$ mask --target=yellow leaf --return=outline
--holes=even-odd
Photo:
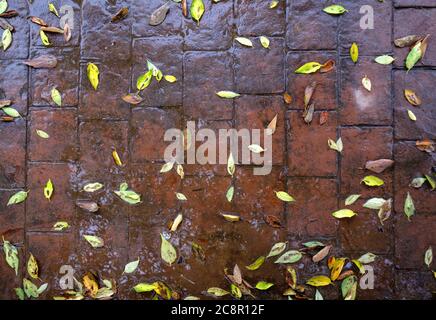
[[[362,79],[362,83],[364,87],[364,88],[370,92],[371,92],[372,86],[371,80],[366,76]]]
[[[384,181],[381,179],[375,176],[367,176],[361,181],[363,182],[368,186],[374,187],[375,186],[380,186],[384,185]]]
[[[261,36],[260,39],[260,41],[263,47],[267,49],[269,48],[270,42],[268,38],[264,36]]]
[[[94,90],[97,90],[99,83],[99,71],[98,67],[94,64],[92,63],[88,63],[87,70],[87,72],[88,78]]]
[[[119,166],[122,166],[122,163],[120,158],[116,150],[113,150],[112,154],[115,164]]]
[[[354,63],[357,63],[359,55],[359,49],[357,43],[353,43],[350,49],[350,54],[351,58]]]
[[[340,259],[336,259],[331,271],[331,280],[335,281],[339,276],[344,266],[346,259],[344,258],[338,258]]]
[[[417,119],[415,115],[411,110],[407,110],[409,118],[413,121],[416,121]]]
[[[88,272],[83,278],[83,284],[86,289],[88,293],[91,297],[95,297],[99,289],[98,284],[95,278],[92,274]]]
[[[169,75],[165,75],[164,78],[167,82],[173,83],[177,81],[177,78],[175,76]]]
[[[40,30],[40,36],[42,43],[46,46],[52,45],[51,44],[48,37],[47,36],[43,30]]]
[[[345,218],[350,218],[356,215],[357,214],[353,211],[349,209],[341,209],[343,210],[339,210],[333,213],[332,212],[333,217],[340,219]]]
[[[309,62],[300,67],[295,71],[295,73],[300,74],[308,74],[316,72],[322,67],[322,66],[323,65],[317,62]]]
[[[321,275],[323,276],[317,276],[313,277],[306,282],[306,284],[310,285],[315,287],[326,286],[331,284],[331,280],[329,277],[325,276]]]
[[[236,37],[235,40],[239,42],[241,44],[248,47],[252,47],[253,45],[251,40],[247,38],[243,37]]]
[[[49,179],[46,184],[45,188],[44,189],[44,195],[46,198],[46,199],[50,200],[54,189],[53,186],[51,179]]]
[[[246,265],[246,269],[253,271],[259,269],[265,261],[265,256],[260,256],[262,257],[257,258],[254,262],[247,266]]]
[[[27,263],[27,269],[28,273],[32,278],[37,279],[38,279],[39,275],[39,269],[38,264],[34,256],[30,253],[30,255],[29,259]]]
[[[275,192],[277,197],[278,198],[283,201],[286,202],[293,202],[296,200],[293,197],[286,192],[284,191],[278,191],[280,192]]]

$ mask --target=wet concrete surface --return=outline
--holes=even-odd
[[[10,99],[22,118],[0,123],[0,234],[18,247],[20,261],[18,277],[0,257],[0,299],[16,299],[14,288],[21,286],[22,278],[29,278],[25,264],[31,252],[39,263],[41,280],[48,283],[48,289],[39,297],[46,300],[61,294],[59,267],[71,264],[78,280],[88,271],[94,271],[102,279],[114,279],[118,285],[114,299],[149,299],[152,295],[135,293],[131,288],[141,282],[163,281],[182,298],[189,296],[212,299],[206,292],[209,287],[230,288],[223,271],[239,264],[246,280],[253,285],[262,280],[276,284],[267,291],[252,290],[257,298],[286,299],[285,265],[274,264],[271,258],[255,272],[244,269],[259,256],[267,254],[274,243],[288,241],[288,249],[302,249],[305,241],[317,240],[333,246],[331,256],[355,259],[368,252],[376,253],[374,290],[358,289],[357,299],[432,299],[436,290],[436,280],[424,261],[424,253],[430,245],[436,248],[436,197],[427,183],[420,190],[408,187],[412,179],[431,172],[436,156],[417,150],[415,141],[436,136],[435,118],[436,36],[436,4],[429,0],[341,1],[350,11],[339,18],[321,12],[331,1],[295,0],[282,1],[272,10],[266,0],[205,1],[206,11],[198,26],[190,17],[183,17],[179,4],[173,3],[164,22],[155,28],[148,24],[149,15],[164,1],[52,1],[58,9],[68,4],[74,12],[72,38],[66,43],[61,34],[49,34],[52,46],[44,47],[39,37],[39,27],[25,18],[30,15],[38,16],[51,25],[59,26],[59,18],[49,12],[45,1],[9,0],[9,9],[16,9],[20,15],[8,20],[15,28],[11,48],[0,52],[0,99]],[[182,180],[175,171],[160,175],[167,143],[162,139],[166,129],[183,128],[190,119],[196,121],[199,128],[222,129],[265,128],[276,113],[279,119],[273,138],[273,170],[268,176],[254,176],[251,164],[237,166],[234,178],[227,174],[226,165],[184,165],[185,176]],[[410,34],[432,34],[427,54],[416,69],[406,73],[402,62],[408,50],[395,48],[391,39]],[[143,93],[144,100],[136,106],[127,105],[120,97],[136,90],[136,78],[145,71],[147,58],[165,73],[177,76],[177,83],[153,82]],[[361,184],[362,177],[372,174],[362,169],[367,160],[394,159],[395,165],[378,176],[386,182],[382,188],[370,188]],[[303,259],[294,264],[300,285],[315,275],[330,274],[326,260],[314,264],[311,260],[314,250],[305,252]],[[373,197],[393,198],[394,211],[390,219],[381,225],[374,210],[361,208],[364,201]],[[307,61],[326,62],[329,58],[337,62],[334,71],[325,74],[297,75],[293,71]],[[313,80],[319,84],[312,99],[317,107],[312,124],[308,126],[302,119],[304,90]],[[362,194],[361,199],[351,207],[359,215],[347,221],[333,219],[331,213],[344,207],[343,200],[351,194]],[[33,69],[21,63],[40,54],[53,54],[59,62],[55,69]],[[124,181],[143,198],[141,204],[129,205],[113,194]],[[160,252],[162,232],[177,249],[178,261],[170,266],[162,260]],[[374,6],[375,30],[361,30],[359,8],[368,4]],[[100,83],[97,92],[90,85],[86,71],[88,62],[94,62],[100,69]],[[402,92],[406,86],[416,91],[424,103],[418,108],[409,107]],[[319,289],[325,299],[342,299],[339,281]],[[414,199],[417,215],[409,222],[404,214],[404,200],[408,191]],[[25,203],[6,207],[9,197],[19,190],[30,191]],[[77,200],[93,200],[101,206],[97,213],[86,212],[75,205]],[[393,66],[379,66],[372,61],[380,54],[394,54],[398,58]],[[327,138],[340,138],[344,141],[344,152],[340,155],[327,147]],[[354,65],[349,58],[349,46],[356,41],[361,48],[359,64]],[[82,237],[90,234],[104,238],[104,248],[92,248]],[[286,190],[298,200],[288,205],[276,198],[274,191]],[[220,99],[214,93],[220,90],[231,90],[242,94],[235,100]],[[131,8],[127,18],[116,23],[109,20],[122,6]],[[44,198],[43,188],[50,177],[56,188],[51,201]],[[49,95],[54,86],[62,93],[63,106],[57,107]],[[169,232],[168,225],[181,212],[185,218],[176,232]],[[105,187],[94,193],[83,192],[83,185],[98,181]],[[139,268],[133,274],[123,274],[124,265],[139,258]],[[243,221],[232,223],[224,220],[220,212],[238,213]],[[253,48],[244,47],[232,39],[242,35],[253,40]],[[53,232],[52,227],[57,221],[68,221],[70,228],[62,232]],[[366,75],[372,80],[373,89],[370,94],[361,87],[361,78]],[[230,185],[236,186],[233,202],[227,202],[226,192]],[[124,166],[117,166],[110,155],[116,148]],[[266,223],[266,216],[272,216],[282,225],[277,229]],[[191,243],[198,243],[204,250],[204,258],[195,254]],[[263,48],[258,41],[261,35],[270,39],[270,49]],[[418,119],[415,123],[407,117],[407,108],[412,108]],[[35,130],[43,130],[50,134],[50,139],[40,139]],[[285,91],[292,95],[294,101],[287,105],[282,98]],[[185,194],[189,201],[177,201],[175,191]],[[313,299],[315,289],[307,285],[305,295]],[[321,111],[328,115],[328,122],[320,126]]]

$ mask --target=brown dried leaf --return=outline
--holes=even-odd
[[[57,33],[62,34],[64,33],[64,30],[56,27],[50,26],[47,27],[43,26],[39,29],[45,32],[53,33]]]
[[[149,24],[152,26],[156,26],[160,24],[164,21],[169,10],[169,5],[166,3],[165,3],[154,11],[151,15],[150,17]]]
[[[392,210],[392,199],[387,199],[389,200],[385,201],[381,208],[379,209],[378,216],[381,224],[383,225],[384,221],[388,220],[390,218]]]
[[[307,108],[309,104],[315,90],[317,85],[317,82],[315,81],[313,82],[305,88],[304,103],[305,108]]]
[[[405,89],[404,91],[405,97],[410,104],[414,106],[420,106],[422,103],[421,99],[417,96],[415,92],[409,89]]]
[[[182,0],[182,13],[184,17],[188,17],[188,13],[187,0]]]
[[[271,129],[270,130],[269,136],[270,135],[274,134],[276,130],[277,124],[278,115],[276,114],[275,116],[268,125],[267,128],[267,129]]]
[[[238,265],[236,263],[233,270],[233,278],[236,284],[240,285],[241,284],[243,280],[242,279],[242,274],[240,269]]]
[[[125,18],[128,14],[129,13],[129,9],[127,7],[123,7],[111,18],[111,22],[116,22],[120,21]]]
[[[1,121],[6,122],[13,122],[14,120],[14,118],[9,116],[2,116],[1,119]]]
[[[141,97],[137,94],[128,94],[122,97],[123,101],[124,101],[130,104],[135,105],[136,105],[142,102],[143,101],[142,97]]]
[[[293,267],[289,266],[286,268],[285,279],[288,286],[295,290],[297,285],[297,276],[296,271]]]
[[[4,108],[3,107],[11,105],[12,101],[10,100],[0,100],[0,108]]]
[[[421,40],[422,37],[417,35],[409,35],[395,40],[394,42],[395,46],[399,47],[400,48],[408,47],[413,45],[420,40]]]
[[[335,68],[335,64],[336,64],[334,60],[330,59],[323,64],[320,69],[320,73],[326,73],[331,71]]]
[[[64,28],[64,38],[65,42],[69,42],[72,36],[71,29],[68,24],[69,23],[65,23]]]
[[[282,226],[281,222],[279,218],[273,215],[268,215],[264,217],[265,222],[270,226],[274,228],[281,228]]]
[[[293,100],[291,95],[289,93],[285,92],[283,96],[284,100],[286,104],[291,104]]]
[[[315,108],[315,104],[313,103],[304,111],[303,115],[304,117],[304,121],[308,124],[310,124],[312,121]]]
[[[313,256],[312,260],[315,264],[316,263],[324,259],[329,253],[332,247],[332,245],[328,245],[322,249],[316,254]]]
[[[376,173],[381,173],[385,170],[390,167],[394,164],[394,161],[389,159],[378,159],[380,160],[371,161],[367,161],[365,165],[365,169],[372,171]]]
[[[339,281],[340,281],[346,278],[346,277],[354,275],[354,271],[352,270],[348,270],[340,274],[338,278],[336,279]]]
[[[427,50],[428,44],[428,39],[430,35],[428,35],[422,40],[421,47],[422,55],[421,60],[423,60],[425,56]]]
[[[36,58],[24,61],[23,63],[31,67],[36,68],[55,68],[57,65],[57,59],[54,55],[46,54],[48,55],[43,55],[36,57]]]
[[[99,209],[99,207],[97,203],[91,201],[81,200],[77,200],[76,203],[77,206],[86,211],[91,212],[97,212]]]
[[[29,18],[31,22],[40,26],[42,26],[47,27],[48,25],[44,20],[38,17],[34,16],[30,16]]]
[[[328,120],[329,116],[329,113],[327,111],[323,111],[322,113],[321,111],[319,123],[321,125],[325,124]]]
[[[15,10],[10,10],[6,11],[1,14],[0,15],[1,18],[10,18],[15,17],[19,15],[17,11]]]
[[[12,32],[16,29],[5,19],[4,18],[0,18],[0,28],[5,29],[3,30],[8,30]],[[1,43],[0,46],[1,48]]]
[[[435,146],[434,148],[435,143],[432,141],[428,139],[423,139],[425,140],[417,141],[416,144],[417,148],[421,151],[424,151],[429,153],[435,151]]]

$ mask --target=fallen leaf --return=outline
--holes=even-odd
[[[259,154],[265,151],[260,145],[254,144],[252,144],[248,146],[248,149],[252,152],[258,154]]]
[[[415,35],[410,35],[394,40],[395,47],[396,46],[402,48],[411,46],[421,39],[422,39],[422,37]]]
[[[37,129],[36,132],[38,136],[44,139],[48,139],[49,137],[49,136],[45,131]]]
[[[276,114],[275,116],[268,125],[267,128],[266,135],[272,135],[274,134],[276,130],[277,124],[278,115]]]
[[[422,177],[417,177],[419,178],[414,178],[412,181],[409,186],[416,188],[421,188],[423,184],[427,181],[427,179]]]
[[[281,264],[285,264],[298,262],[302,257],[302,253],[296,250],[290,250],[286,252],[275,261],[274,263]]]
[[[424,261],[428,268],[430,268],[431,265],[433,260],[433,254],[432,247],[430,246],[425,253]]]
[[[320,63],[316,62],[308,62],[300,67],[294,72],[297,74],[309,74],[317,72],[322,66]]]
[[[51,44],[48,37],[43,30],[40,30],[39,32],[42,44],[46,46],[50,46]]]
[[[92,273],[88,272],[84,275],[83,279],[83,284],[87,294],[92,297],[95,297],[98,291],[99,287],[97,281],[95,277]]]
[[[95,91],[96,90],[97,90],[99,83],[99,70],[98,66],[93,63],[88,63],[87,68],[87,75],[90,82]]]
[[[47,182],[45,187],[44,188],[44,194],[45,198],[49,200],[50,202],[54,189],[53,184],[50,178]]]
[[[392,166],[394,163],[394,161],[390,159],[378,159],[380,160],[371,161],[367,161],[365,165],[365,169],[372,171],[376,173],[381,173]]]
[[[56,88],[52,88],[51,93],[51,97],[54,103],[58,106],[62,106],[62,98],[60,93]]]
[[[434,142],[428,139],[423,139],[425,140],[417,141],[416,144],[417,148],[421,151],[424,151],[429,153],[435,151]]]
[[[234,155],[230,152],[227,163],[227,172],[232,176],[234,175],[235,171],[235,164],[233,156]]]
[[[345,264],[346,259],[344,258],[339,258],[338,260],[337,258],[331,270],[331,277],[330,275],[331,280],[335,281],[339,276]]]
[[[3,238],[3,250],[5,255],[5,259],[8,265],[14,270],[17,276],[18,274],[19,261],[18,254],[18,249],[8,241]]]
[[[284,191],[275,191],[277,198],[285,202],[293,202],[296,200],[293,197],[286,192]]]
[[[65,23],[64,26],[63,30],[64,36],[64,38],[65,42],[69,42],[71,40],[72,34],[71,29],[68,23]]]
[[[160,173],[165,173],[171,171],[174,165],[174,161],[170,161],[170,162],[165,163],[162,167],[160,171]]]
[[[340,15],[348,11],[343,6],[339,5],[332,5],[323,9],[323,11],[329,14],[334,15]]]
[[[220,215],[224,217],[227,221],[231,222],[235,222],[240,221],[240,216],[238,215],[227,213],[220,213]]]
[[[356,299],[357,285],[357,277],[355,276],[349,276],[342,281],[341,288],[342,295],[345,301],[346,300],[354,300]]]
[[[312,103],[304,112],[303,115],[305,123],[309,124],[311,123],[313,119],[313,115],[315,110],[315,104]]]
[[[165,19],[169,10],[170,6],[166,3],[165,3],[154,11],[152,13],[149,20],[149,24],[152,26],[156,26],[161,24]],[[192,10],[192,5],[191,7],[191,12]],[[192,11],[191,14],[192,16]],[[195,1],[197,0],[193,0]]]
[[[167,240],[165,238],[162,234],[160,234],[161,238],[161,256],[164,261],[170,265],[171,265],[175,262],[177,258],[177,254],[175,249],[171,243]]]
[[[315,263],[317,263],[324,259],[326,257],[327,257],[332,247],[332,245],[327,245],[329,246],[326,246],[322,249],[316,254],[312,257],[312,261]]]
[[[325,125],[323,124],[327,123],[329,117],[329,113],[326,111],[322,111],[320,115],[320,116],[319,124],[321,125]]]
[[[407,110],[408,115],[410,119],[410,120],[414,121],[418,120],[417,119],[415,115],[411,110]]]
[[[363,204],[364,209],[365,208],[371,209],[378,210],[385,204],[386,200],[382,198],[372,198],[368,200]]]
[[[84,239],[94,248],[99,248],[104,246],[104,242],[103,239],[97,236],[87,235],[83,235]]]
[[[309,279],[306,283],[308,285],[316,287],[326,286],[331,284],[331,280],[329,277],[325,276],[321,275],[323,276],[316,276]]]
[[[293,99],[292,100],[292,96],[289,93],[285,92],[283,96],[283,98],[286,104],[291,104]]]
[[[77,200],[76,203],[77,206],[82,209],[89,212],[94,213],[98,211],[99,209],[99,207],[97,203],[93,201],[85,200]]]
[[[172,223],[171,226],[170,230],[171,232],[175,232],[182,221],[183,220],[183,216],[182,214],[178,214]]]
[[[48,24],[42,19],[38,17],[34,16],[30,16],[29,18],[31,22],[40,26],[48,26]]]
[[[362,84],[367,91],[371,92],[372,86],[371,80],[366,76],[362,79]]]
[[[176,82],[177,80],[177,78],[175,76],[171,75],[165,75],[164,78],[167,82],[172,83]]]
[[[27,271],[31,278],[32,277],[34,279],[38,279],[39,277],[39,267],[37,262],[34,256],[30,253],[30,255],[27,264]]]
[[[32,59],[24,61],[23,60],[23,64],[25,64],[31,67],[36,68],[55,68],[57,65],[57,58],[52,55],[48,54],[46,55],[41,55]]]
[[[354,42],[351,47],[350,50],[350,56],[353,62],[356,63],[358,62],[359,53],[359,49],[357,43]]]
[[[176,198],[179,200],[183,201],[187,201],[187,199],[185,195],[181,193],[176,192]]]
[[[101,183],[97,182],[94,183],[89,183],[84,186],[83,189],[86,192],[91,192],[91,193],[99,190],[104,187],[103,186]]]
[[[207,288],[207,293],[211,294],[217,297],[220,297],[225,296],[230,294],[231,293],[223,289],[216,287],[212,287],[208,289]]]
[[[247,38],[243,37],[236,37],[235,40],[241,44],[248,47],[253,47],[253,44],[251,40]]]
[[[405,89],[404,92],[406,100],[412,105],[415,106],[420,106],[422,103],[421,99],[418,97],[414,91],[407,89]]]
[[[269,48],[270,42],[268,38],[264,36],[261,36],[260,38],[260,42],[263,47],[267,49]]]
[[[404,209],[405,214],[409,221],[410,221],[410,218],[415,215],[415,206],[412,198],[409,192],[408,192],[405,200]]]
[[[0,109],[7,115],[13,118],[16,118],[21,117],[21,116],[18,111],[14,108],[10,107],[4,107]]]
[[[421,59],[423,55],[422,46],[422,41],[418,41],[412,48],[406,58],[406,67],[409,72]]]
[[[361,182],[362,182],[366,185],[372,187],[378,187],[384,185],[384,181],[381,179],[375,176],[370,175],[363,178]]]
[[[332,216],[338,219],[346,218],[350,218],[355,216],[356,214],[355,212],[349,209],[342,209],[337,211],[336,211],[332,213]]]
[[[319,247],[323,247],[325,246],[322,242],[318,241],[311,241],[303,243],[304,246],[310,249],[313,249]]]
[[[240,94],[230,91],[220,91],[216,93],[219,97],[228,99],[232,99],[240,96]]]
[[[63,221],[60,221],[56,222],[53,226],[53,230],[56,231],[62,231],[68,228],[69,228],[69,224],[67,222]]]
[[[331,59],[329,59],[322,65],[320,69],[320,73],[327,73],[335,69],[336,64],[335,60]]]
[[[367,253],[361,256],[361,257],[357,260],[363,264],[369,264],[374,262],[377,256],[377,255],[374,254],[370,252]]]
[[[8,201],[7,206],[14,205],[14,204],[18,204],[26,200],[28,193],[29,192],[23,191],[18,191],[18,192],[11,196]]]
[[[267,290],[273,286],[275,285],[272,283],[267,282],[263,281],[259,281],[256,285],[256,289],[263,290]]]
[[[60,17],[58,12],[54,4],[53,3],[49,3],[48,6],[50,12],[54,14],[59,18]]]
[[[305,88],[304,101],[305,110],[307,108],[311,100],[316,88],[318,82],[314,81]]]
[[[10,30],[9,29],[5,29],[3,32],[2,37],[2,43],[3,51],[6,51],[10,46],[12,42],[12,34]]]
[[[270,251],[266,257],[267,258],[273,257],[279,255],[286,249],[287,243],[288,242],[279,242],[275,244],[274,244]]]
[[[281,228],[282,226],[280,219],[277,216],[273,215],[266,215],[264,218],[265,222],[270,226],[274,228]]]
[[[115,190],[114,193],[119,196],[122,200],[132,205],[137,204],[141,202],[141,196],[134,191],[132,190],[128,190],[128,186],[125,182],[120,185],[119,190]]]
[[[115,149],[112,152],[112,156],[116,165],[118,166],[122,166],[123,165],[118,153]]]
[[[142,97],[141,97],[137,94],[128,94],[124,96],[121,99],[127,103],[134,105],[136,105],[142,102],[143,101]]]
[[[128,13],[129,13],[129,9],[127,7],[123,7],[111,18],[111,22],[115,23],[116,22],[120,21],[127,17]]]
[[[374,60],[379,64],[384,65],[389,65],[391,64],[396,60],[392,57],[387,55],[383,55],[378,57]]]
[[[234,194],[234,186],[230,186],[227,191],[226,194],[226,198],[228,202],[232,202],[232,201]]]
[[[354,194],[349,196],[348,196],[345,201],[345,206],[349,206],[353,204],[359,199],[361,195],[359,194]]]
[[[124,269],[124,273],[128,274],[132,273],[138,268],[140,260],[139,261],[139,257],[137,260],[130,262],[126,264]]]
[[[265,261],[265,256],[261,256],[254,261],[254,262],[247,266],[245,268],[252,271],[259,269]]]
[[[342,139],[340,138],[335,142],[334,140],[330,139],[328,139],[328,145],[330,148],[331,149],[336,151],[340,153],[343,151],[343,146]]]
[[[153,75],[153,70],[148,70],[147,72],[139,76],[137,80],[137,89],[141,91],[148,87],[150,85]]]
[[[190,7],[190,13],[193,19],[194,20],[198,23],[196,24],[199,25],[201,19],[204,13],[205,9],[205,8],[204,4],[202,0],[193,0]]]

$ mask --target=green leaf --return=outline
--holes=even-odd
[[[429,175],[425,175],[426,180],[428,181],[433,191],[436,187],[436,183],[435,179],[431,176]]]
[[[353,211],[349,209],[343,209],[332,213],[332,216],[338,219],[346,218],[350,218],[356,215],[357,214]]]
[[[43,30],[40,30],[39,32],[42,43],[46,46],[50,46],[51,44],[48,37]]]
[[[373,187],[378,187],[384,185],[384,181],[381,179],[375,176],[369,175],[371,176],[367,176],[361,181],[364,183],[368,186]]]
[[[387,55],[383,55],[378,57],[374,60],[379,64],[384,65],[389,65],[391,64],[396,60],[392,57]]]
[[[8,49],[12,42],[12,34],[10,30],[9,29],[5,29],[3,32],[2,37],[2,41],[3,51],[6,51]]]
[[[309,279],[306,283],[307,284],[316,287],[326,286],[331,284],[331,280],[329,277],[322,275],[320,276],[315,276]]]
[[[317,62],[309,62],[300,67],[294,72],[297,74],[309,74],[317,72],[322,66],[323,65]]]
[[[374,254],[370,252],[367,253],[361,256],[361,257],[357,260],[363,264],[369,264],[374,262],[377,256],[377,255]]]
[[[335,142],[334,140],[330,139],[328,139],[328,145],[330,148],[331,149],[336,151],[340,153],[343,151],[343,143],[341,138],[340,138]]]
[[[15,118],[21,117],[21,116],[17,110],[15,108],[11,107],[3,107],[1,110],[7,114],[7,115],[12,117]]]
[[[242,293],[239,287],[232,283],[230,287],[231,288],[231,292],[232,296],[233,296],[238,299],[240,299],[242,297]]]
[[[136,204],[141,202],[141,196],[132,190],[128,190],[128,186],[127,183],[122,183],[120,186],[118,191],[116,190],[113,192],[116,194],[124,201],[130,204]]]
[[[124,272],[124,273],[128,274],[132,273],[136,270],[139,265],[140,259],[139,261],[139,257],[137,260],[130,262],[129,263],[125,265]]]
[[[54,14],[58,17],[60,17],[58,12],[54,4],[53,3],[49,3],[48,6],[49,11]]]
[[[411,70],[422,57],[423,52],[422,51],[422,42],[420,41],[416,43],[409,53],[406,59],[406,66],[407,70]]]
[[[47,182],[45,187],[44,188],[44,195],[46,199],[50,200],[54,190],[53,184],[50,178]]]
[[[405,214],[409,220],[410,222],[410,218],[414,215],[415,215],[415,206],[412,198],[409,192],[408,191],[406,198],[404,206],[404,210]]]
[[[104,246],[104,242],[103,239],[97,236],[87,235],[83,235],[84,239],[94,248],[99,248]]]
[[[7,206],[15,204],[18,204],[26,200],[28,193],[29,192],[23,191],[19,191],[10,197],[8,201]]]
[[[6,261],[9,266],[13,269],[15,270],[16,275],[18,275],[19,260],[18,256],[18,252],[17,248],[8,241],[3,239],[3,249],[5,256]]]
[[[37,262],[34,256],[30,253],[30,255],[27,264],[27,271],[31,278],[38,279],[39,277],[39,267]]]
[[[48,283],[45,283],[41,285],[37,290],[37,292],[38,296],[44,292],[47,288],[48,287]]]
[[[177,258],[177,254],[175,249],[169,241],[165,239],[163,235],[161,233],[161,242],[162,240],[161,247],[161,256],[163,260],[167,263],[171,265],[175,262]]]
[[[284,191],[278,191],[280,192],[275,191],[277,198],[285,202],[293,202],[296,200],[293,197],[286,192]]]
[[[16,288],[14,289],[17,296],[19,300],[25,300],[25,294],[23,289],[21,288]]]
[[[324,299],[320,292],[316,289],[315,294],[315,300],[324,300]]]
[[[95,183],[89,183],[84,186],[83,189],[86,192],[92,192],[90,193],[100,190],[102,187],[103,189],[103,184],[102,184],[98,182],[93,182]]]
[[[232,202],[232,201],[234,194],[234,186],[230,186],[228,190],[227,189],[226,197],[228,202]]]
[[[139,283],[133,288],[137,293],[150,292],[156,289],[157,288],[156,283],[151,284],[145,283]]]
[[[386,200],[382,198],[372,198],[368,200],[367,200],[363,206],[365,208],[376,210],[379,210],[386,202]]]
[[[55,88],[54,87],[51,91],[51,97],[54,103],[59,106],[62,106],[62,98],[60,92]]]
[[[29,298],[33,297],[34,298],[38,298],[39,294],[38,293],[38,289],[35,284],[32,283],[32,282],[25,278],[23,278],[23,288],[26,295]]]
[[[8,4],[7,0],[1,0],[0,3],[0,14],[4,13],[8,8]]]
[[[256,285],[256,288],[260,290],[267,290],[273,286],[275,285],[272,283],[267,282],[263,281],[259,281]]]
[[[69,228],[69,226],[68,222],[63,221],[60,221],[56,222],[53,226],[53,230],[56,231],[62,231],[68,228]]]
[[[153,70],[150,70],[148,71],[139,77],[138,76],[137,83],[137,89],[139,90],[143,90],[149,86],[151,82],[153,74]]]
[[[44,139],[48,139],[49,137],[49,136],[45,131],[37,129],[36,132],[38,136]]]
[[[344,300],[355,300],[356,296],[357,286],[357,280],[356,276],[349,276],[344,279],[341,284],[341,290]]]
[[[422,187],[422,186],[427,180],[427,179],[422,177],[418,177],[413,179],[410,185],[411,187],[418,188]]]
[[[235,40],[240,43],[240,44],[245,46],[248,47],[253,47],[253,44],[251,40],[247,38],[243,37],[236,37]]]
[[[299,251],[295,250],[289,250],[276,260],[274,263],[278,263],[285,264],[298,262],[302,257],[302,255]]]
[[[216,93],[219,97],[228,99],[232,99],[240,96],[240,94],[230,91],[220,91]]]
[[[211,294],[217,297],[221,297],[229,294],[231,293],[227,291],[218,287],[212,287],[207,290],[207,293]]]
[[[261,44],[264,48],[268,49],[270,44],[270,42],[268,38],[264,36],[261,36],[260,39]]]
[[[96,90],[97,90],[99,83],[99,70],[98,66],[93,63],[88,63],[87,68],[87,75],[90,82],[95,91]]]
[[[348,206],[353,204],[359,199],[361,195],[359,194],[354,194],[349,196],[348,196],[345,201],[345,206]]]
[[[261,256],[254,261],[254,262],[247,266],[246,265],[246,269],[253,271],[259,269],[265,261],[265,256]]]
[[[323,9],[323,11],[329,14],[334,15],[340,15],[348,11],[343,6],[339,5],[332,5]]]
[[[302,244],[304,245],[304,246],[308,248],[309,248],[313,249],[311,248],[323,247],[326,245],[321,242],[317,241],[310,241]]]
[[[288,242],[279,242],[275,244],[274,244],[270,250],[266,258],[274,257],[279,255],[286,249],[287,243]]]
[[[197,23],[198,26],[199,24],[200,20],[203,15],[205,8],[204,4],[202,0],[193,0],[191,4],[190,11],[191,16]]]

